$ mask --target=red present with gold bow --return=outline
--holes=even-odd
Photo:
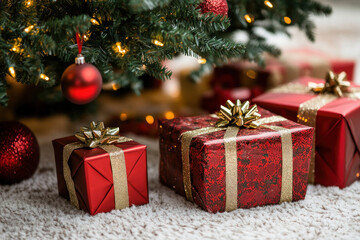
[[[304,199],[306,192],[309,167],[312,149],[313,128],[298,124],[264,110],[255,106],[250,106],[248,102],[235,102],[227,101],[227,105],[220,108],[220,112],[215,115],[176,118],[171,120],[159,120],[160,142],[160,178],[161,182],[209,212],[221,212],[270,204],[278,204],[285,201],[295,201]]]
[[[108,212],[114,209],[120,209],[128,207],[132,205],[142,205],[149,202],[148,194],[147,171],[146,146],[138,143],[128,138],[119,135],[119,128],[105,128],[102,122],[98,123],[92,122],[89,127],[83,127],[80,132],[73,136],[53,140],[53,144],[55,155],[59,195],[70,200],[71,204],[90,213],[92,215],[102,212]]]
[[[310,126],[315,127],[316,150],[314,153],[310,173],[310,182],[327,186],[336,186],[343,188],[349,185],[359,178],[360,174],[360,124],[360,89],[346,80],[346,74],[344,73],[337,75],[332,72],[328,72],[325,80],[305,77],[289,84],[274,89],[254,99],[253,102],[267,109],[294,121]]]

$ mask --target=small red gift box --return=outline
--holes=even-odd
[[[113,144],[103,148],[99,147],[94,148],[82,147],[78,139],[74,136],[64,138],[53,140],[53,144],[55,155],[58,184],[59,195],[70,200],[74,205],[88,212],[92,215],[103,212],[108,212],[114,209],[119,209],[133,205],[143,205],[149,202],[148,192],[146,146],[133,141],[122,142]],[[68,146],[80,144],[80,147],[72,151],[67,162],[64,161],[64,157],[67,153]],[[71,178],[70,182],[73,182],[73,190],[75,194],[72,199],[69,189],[69,181],[67,181],[67,175]],[[125,157],[119,162],[114,164],[113,157],[121,155]],[[64,164],[68,164],[69,170],[69,174],[66,173]],[[106,150],[110,146],[113,150]],[[73,201],[78,203],[74,204]]]
[[[301,125],[275,115],[263,109],[258,109],[262,117],[263,125],[255,129],[250,129],[234,127],[218,128],[213,126],[218,119],[210,115],[193,117],[183,117],[170,120],[159,120],[160,143],[160,181],[199,206],[209,212],[220,212],[229,211],[239,208],[248,208],[271,204],[277,204],[284,201],[295,201],[304,199],[306,192],[309,166],[312,149],[313,128]]]
[[[325,80],[306,77],[291,83],[272,90],[254,99],[253,102],[275,113],[283,116],[291,120],[300,122],[307,125],[315,127],[316,154],[313,163],[310,182],[327,186],[336,186],[343,188],[349,185],[359,178],[360,166],[360,124],[360,95],[357,100],[352,97],[339,97],[329,94],[323,94],[317,95],[309,91],[308,84],[311,82],[316,83],[323,82]]]

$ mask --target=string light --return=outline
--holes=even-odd
[[[174,118],[175,116],[173,112],[169,111],[165,113],[165,118],[169,120]]]
[[[117,52],[122,56],[124,56],[128,51],[128,49],[127,48],[122,46],[121,42],[117,42],[113,47],[113,49],[116,53]]]
[[[154,117],[150,115],[147,115],[145,118],[146,122],[149,124],[153,124],[154,122]]]
[[[270,1],[266,0],[264,2],[264,3],[267,7],[272,8],[273,8],[273,5]]]
[[[199,64],[204,64],[208,61],[204,58],[199,59],[197,60]]]
[[[29,0],[25,2],[26,7],[29,7],[34,3],[30,0]]]
[[[244,17],[244,18],[248,23],[252,23],[254,21],[254,17],[252,15],[248,14],[247,13]]]
[[[91,18],[91,23],[95,25],[100,25],[100,24],[95,18]]]
[[[121,113],[120,115],[120,119],[121,121],[125,121],[128,117],[126,113]]]
[[[153,38],[152,42],[154,45],[161,46],[161,47],[164,46],[164,42],[163,44],[161,41],[154,39]]]
[[[9,71],[10,75],[14,78],[16,77],[16,73],[14,67],[9,67]]]
[[[23,30],[27,33],[29,33],[34,27],[34,25],[31,25],[29,26]]]
[[[251,79],[255,79],[257,75],[257,74],[253,69],[252,71],[251,69],[246,72],[247,77],[249,77]]]
[[[359,178],[360,177],[360,173],[358,173],[360,172],[356,173],[356,177]]]
[[[49,77],[42,73],[40,74],[40,78],[46,81],[49,81]]]
[[[286,16],[284,18],[284,22],[287,24],[291,24],[291,18],[290,18]]]

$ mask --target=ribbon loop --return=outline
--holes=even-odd
[[[249,128],[256,128],[260,126],[254,121],[259,119],[262,116],[258,112],[257,106],[254,105],[249,109],[250,104],[248,100],[243,103],[238,99],[237,99],[235,104],[228,99],[226,103],[227,107],[220,105],[220,111],[216,114],[220,119],[216,124],[217,127],[224,127],[233,126]]]
[[[325,83],[315,84],[317,83],[310,82],[308,86],[309,86],[310,90],[315,93],[320,94],[328,93],[333,94],[341,98],[344,94],[349,92],[350,82],[346,80],[346,73],[344,72],[339,73],[341,74],[335,74],[334,72],[330,71],[326,74],[325,81]]]

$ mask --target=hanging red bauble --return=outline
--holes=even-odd
[[[77,104],[84,104],[88,103],[92,101],[100,94],[102,87],[102,77],[100,73],[96,67],[91,64],[85,62],[85,60],[81,53],[82,44],[83,40],[82,41],[77,33],[77,38],[79,53],[75,60],[75,64],[70,65],[64,72],[61,78],[61,86],[63,94],[70,102]]]
[[[39,145],[33,133],[24,125],[18,122],[12,121],[14,122],[0,122],[0,184],[10,184],[19,182],[32,176],[39,164]]]
[[[226,0],[204,0],[199,6],[200,8],[202,13],[212,12],[213,13],[218,15],[218,14],[226,16],[228,15],[228,5]]]

